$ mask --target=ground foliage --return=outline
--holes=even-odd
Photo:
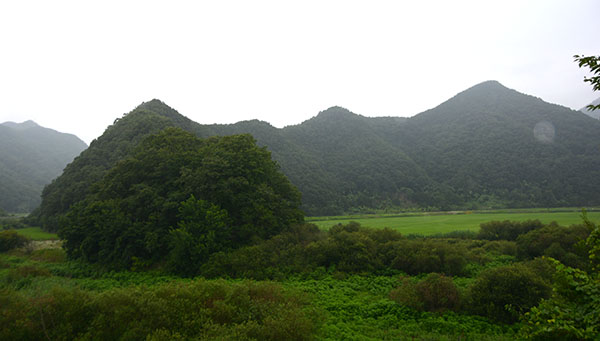
[[[78,338],[189,339],[338,339],[501,340],[514,339],[519,328],[521,336],[560,335],[527,328],[556,309],[556,292],[550,296],[549,288],[554,285],[565,298],[561,303],[568,314],[574,306],[583,307],[587,317],[564,323],[579,329],[594,324],[596,283],[582,270],[569,268],[570,277],[561,276],[564,271],[545,258],[518,260],[516,241],[461,238],[403,236],[392,230],[364,228],[357,224],[340,225],[328,231],[321,231],[311,224],[298,224],[272,237],[234,250],[223,250],[212,255],[198,269],[203,276],[216,279],[186,278],[170,275],[166,266],[145,271],[139,262],[129,271],[109,270],[100,264],[67,259],[62,249],[27,250],[18,249],[0,254],[0,336],[10,339]],[[431,264],[454,254],[461,254],[465,263],[458,273],[431,270]],[[211,207],[191,198],[182,210],[211,211]],[[397,266],[405,262],[415,269],[412,276]],[[395,259],[406,253],[414,254],[412,261]],[[520,235],[543,230],[545,225]],[[524,323],[518,320],[531,309]],[[561,234],[557,229],[551,229],[546,232]],[[429,262],[432,255],[438,257],[435,262]],[[506,222],[507,226],[516,226],[516,222]]]

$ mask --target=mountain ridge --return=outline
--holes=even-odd
[[[38,206],[40,202],[40,194],[44,186],[60,175],[66,165],[87,146],[83,141],[73,134],[60,133],[52,129],[43,127],[30,120],[22,123],[8,122],[0,123],[0,208],[10,212],[29,212]]]
[[[248,133],[253,135],[258,144],[269,149],[283,171],[303,194],[303,208],[309,215],[321,215],[403,209],[437,209],[523,207],[600,204],[597,194],[600,189],[600,182],[591,179],[600,179],[600,152],[594,146],[600,144],[600,123],[574,111],[510,89],[495,81],[486,81],[463,91],[436,107],[409,118],[370,118],[356,114],[342,107],[334,106],[297,125],[276,128],[266,122],[253,120],[223,125],[201,125],[180,114],[159,100],[145,102],[118,120],[65,170],[65,179],[59,178],[45,189],[41,209],[43,218],[55,217],[84,196],[88,185],[78,168],[86,166],[94,176],[84,175],[88,179],[100,179],[103,173],[129,152],[141,138],[169,126],[175,126],[204,137]],[[63,184],[73,198],[65,201]]]

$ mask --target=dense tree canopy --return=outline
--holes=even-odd
[[[65,241],[65,248],[71,257],[123,267],[160,262],[166,258],[172,269],[180,273],[188,273],[212,252],[244,245],[256,238],[267,238],[302,220],[304,216],[299,209],[300,194],[280,171],[266,149],[257,147],[251,135],[240,135],[199,139],[192,134],[176,128],[168,128],[143,140],[129,157],[117,163],[102,180],[93,185],[85,199],[74,205],[62,219],[59,234]]]

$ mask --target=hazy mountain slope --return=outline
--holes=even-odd
[[[88,146],[74,135],[62,133],[42,127],[31,121],[21,123],[7,122],[0,124],[0,208],[13,212],[28,212],[40,205],[40,195],[44,186],[60,174],[65,166],[77,155]]]
[[[592,111],[588,109],[587,110],[587,106],[582,108],[581,107],[580,111],[589,116],[596,119],[600,119],[600,110],[596,110]],[[588,104],[591,105],[599,105],[600,103],[600,98],[597,98],[597,99],[590,103]]]
[[[540,99],[505,88],[500,83],[491,81],[480,84],[461,93],[437,107],[411,118],[403,127],[403,134],[398,135],[398,143],[408,147],[409,154],[436,181],[451,188],[464,202],[471,201],[482,203],[522,206],[586,205],[598,202],[600,167],[600,122],[593,120],[577,111],[544,102]]]
[[[314,166],[310,169],[303,172],[294,172],[294,167],[290,167],[292,171],[287,173],[293,183],[297,185],[303,194],[305,209],[312,214],[326,214],[346,212],[359,207],[370,209],[401,206],[405,207],[416,206],[415,193],[431,183],[418,165],[413,162],[399,146],[392,145],[381,137],[381,119],[372,119],[354,114],[344,108],[334,107],[326,110],[299,125],[282,128],[282,134],[286,139],[299,146],[309,155]],[[392,125],[400,125],[401,121],[391,120]],[[282,164],[292,163],[290,160],[283,158]]]

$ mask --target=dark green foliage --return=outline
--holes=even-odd
[[[55,177],[59,176],[65,166],[76,156],[88,146],[74,135],[61,133],[47,128],[42,127],[31,121],[27,121],[20,124],[10,122],[0,123],[0,208],[10,212],[32,212],[40,203],[40,195],[44,186],[51,182]]]
[[[5,230],[0,232],[0,252],[6,251],[23,246],[30,241],[27,237],[20,235],[14,230]]]
[[[413,240],[404,240],[393,243],[389,243],[382,246],[382,251],[392,268],[413,275],[424,273],[436,272],[451,276],[456,275],[464,275],[466,271],[465,267],[469,258],[473,256],[464,243],[449,243],[445,240],[433,239],[415,239]]]
[[[75,289],[56,288],[40,296],[28,297],[23,294],[5,289],[0,290],[0,340],[82,339],[114,340],[123,339],[148,339],[152,340],[179,339],[211,339],[232,340],[247,339],[270,340],[311,340],[318,325],[315,314],[303,309],[308,302],[301,294],[283,288],[278,284],[245,282],[232,284],[224,281],[199,281],[167,284],[151,287],[134,287],[110,290],[100,293]]]
[[[415,238],[411,239],[405,238],[393,230],[364,228],[355,222],[345,225],[338,225],[326,232],[320,231],[316,226],[308,224],[294,226],[289,230],[270,239],[254,245],[240,248],[232,252],[220,252],[212,255],[207,262],[202,265],[200,273],[208,277],[230,276],[236,278],[271,279],[280,279],[295,274],[315,274],[329,272],[337,272],[343,274],[385,274],[402,272],[414,275],[432,272],[437,272],[449,276],[471,274],[469,264],[483,265],[492,259],[487,253],[498,255],[502,254],[515,255],[517,250],[513,242],[499,242],[473,241],[458,239]]]
[[[8,214],[5,210],[0,207],[0,217],[4,217],[8,216]]]
[[[24,221],[23,218],[2,218],[4,219],[0,219],[0,230],[15,229],[19,229],[27,227],[27,225]]]
[[[539,303],[541,299],[549,297],[550,293],[550,288],[549,284],[533,271],[527,267],[522,265],[512,265],[489,269],[481,273],[467,292],[465,305],[470,312],[484,316],[505,323],[513,323],[517,321],[521,315]]]
[[[87,149],[65,168],[63,174],[45,187],[42,193],[42,201],[39,211],[35,212],[36,218],[45,230],[54,232],[58,231],[60,216],[65,214],[70,207],[85,198],[90,191],[91,185],[101,180],[107,172],[119,161],[130,156],[139,143],[146,137],[167,127],[179,127],[189,131],[200,132],[199,125],[191,121],[156,99],[139,106],[131,112],[116,120],[114,124],[106,129],[103,135],[93,141]]]
[[[166,258],[169,267],[178,273],[193,275],[199,266],[211,253],[248,244],[255,238],[269,238],[304,218],[298,209],[300,196],[271,159],[268,151],[255,145],[251,135],[240,135],[202,140],[180,129],[168,128],[143,140],[130,157],[116,164],[103,179],[92,187],[86,199],[75,204],[62,219],[59,234],[65,241],[64,246],[69,256],[120,268],[143,264],[156,264]]]
[[[600,332],[600,274],[598,266],[598,250],[600,250],[600,228],[588,219],[584,209],[583,216],[584,223],[588,229],[589,235],[585,241],[588,251],[588,273],[565,265],[554,259],[550,259],[555,268],[552,295],[549,299],[544,300],[536,307],[532,308],[530,313],[525,315],[521,334],[526,338],[538,340],[596,340]]]
[[[435,273],[431,273],[417,283],[408,278],[401,278],[399,286],[390,292],[390,298],[401,305],[410,307],[414,309],[435,312],[443,312],[448,310],[457,311],[460,306],[460,293],[451,278]]]
[[[585,77],[583,82],[587,82],[591,84],[594,91],[600,91],[600,56],[583,56],[575,55],[574,58],[580,68],[583,67],[589,68],[589,71],[594,75],[591,77]],[[595,105],[590,105],[586,108],[591,111],[600,109],[600,104]]]
[[[481,224],[479,233],[476,238],[490,240],[504,240],[515,241],[517,237],[530,231],[540,228],[544,226],[539,220],[530,220],[522,222],[504,220],[506,221],[493,221]]]
[[[59,218],[70,206],[84,198],[91,186],[119,161],[129,156],[137,144],[147,135],[168,127],[176,126],[202,137],[251,133],[260,145],[268,148],[284,173],[303,195],[302,209],[309,215],[329,215],[342,213],[384,211],[392,209],[466,209],[512,207],[582,206],[599,204],[600,182],[588,180],[600,178],[600,149],[595,147],[600,143],[600,122],[579,113],[506,88],[496,82],[485,82],[463,92],[435,108],[408,119],[362,117],[340,107],[333,107],[298,125],[278,129],[259,121],[245,121],[230,125],[198,125],[157,100],[145,103],[116,122],[67,168],[63,175],[45,189],[39,214],[45,230],[57,230]],[[554,129],[554,136],[539,135],[538,123]]]
[[[517,244],[518,256],[522,259],[531,259],[536,257],[545,256],[553,257],[570,266],[575,267],[585,267],[587,260],[587,251],[584,244],[585,239],[589,236],[590,230],[584,225],[573,225],[568,227],[560,226],[553,223],[539,229],[531,231],[517,238]]]
[[[179,217],[178,228],[171,230],[170,240],[171,240],[170,250],[168,256],[168,267],[171,271],[179,274],[191,276],[199,273],[200,265],[207,260],[210,254],[224,249],[228,247],[228,241],[231,237],[230,224],[227,211],[220,209],[215,205],[203,200],[198,200],[192,195],[189,199],[181,204],[179,210]]]
[[[596,340],[600,332],[600,281],[597,276],[588,274],[578,269],[567,267],[555,261],[556,271],[552,297],[541,302],[537,307],[533,307],[529,313],[525,315],[523,327],[521,331],[525,338],[537,340]]]

